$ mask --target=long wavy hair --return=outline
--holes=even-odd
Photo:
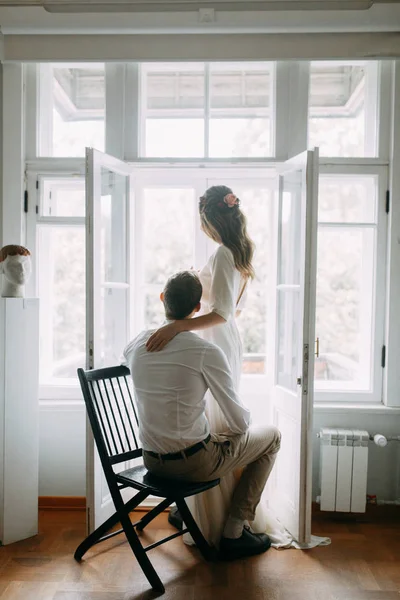
[[[210,187],[200,199],[199,204],[199,210],[201,223],[203,231],[212,239],[216,242],[221,243],[225,246],[230,249],[233,255],[235,266],[244,278],[249,278],[253,279],[255,274],[252,262],[255,246],[247,232],[247,220],[240,208],[240,201],[227,186],[220,185]]]

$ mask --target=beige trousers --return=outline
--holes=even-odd
[[[144,464],[149,471],[155,475],[173,479],[191,481],[208,481],[218,478],[222,478],[230,472],[242,468],[243,472],[234,491],[229,512],[230,517],[243,520],[253,521],[256,508],[259,502],[266,483],[273,467],[280,444],[280,433],[275,427],[250,427],[246,433],[238,435],[211,434],[211,439],[205,447],[190,457],[169,461],[150,456],[144,453]]]

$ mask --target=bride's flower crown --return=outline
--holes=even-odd
[[[227,204],[229,208],[233,208],[235,206],[239,205],[239,201],[235,194],[231,193],[229,193],[224,197],[223,201]]]
[[[240,202],[238,197],[234,194],[232,193],[228,193],[223,197],[222,201],[217,202],[214,206],[216,205],[222,208],[225,204],[229,209],[231,209],[235,206],[239,206]],[[207,204],[207,199],[204,195],[200,199],[200,207],[204,210]]]

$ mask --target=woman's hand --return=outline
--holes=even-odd
[[[146,344],[146,349],[151,352],[158,351],[162,350],[176,335],[185,330],[182,326],[182,321],[175,321],[171,323],[160,328],[151,335]]]

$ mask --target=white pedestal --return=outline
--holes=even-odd
[[[5,545],[33,536],[38,533],[38,393],[39,345],[39,300],[35,298],[0,298],[0,542]]]

